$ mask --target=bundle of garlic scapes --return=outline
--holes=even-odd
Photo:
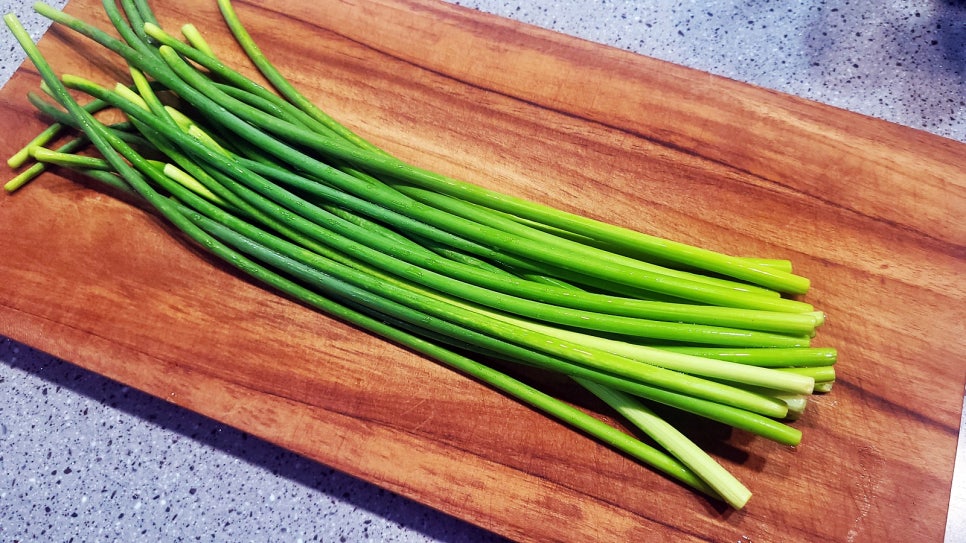
[[[72,169],[143,200],[196,244],[257,280],[331,316],[342,319],[471,376],[699,490],[741,509],[751,493],[725,469],[649,406],[657,402],[789,445],[799,444],[802,433],[785,422],[801,413],[809,395],[829,390],[834,379],[835,350],[809,345],[824,316],[805,303],[782,295],[803,295],[809,281],[792,273],[788,261],[729,256],[603,223],[462,182],[407,164],[352,133],[309,102],[272,65],[253,42],[227,0],[217,1],[232,33],[275,90],[269,90],[222,63],[194,26],[183,27],[184,42],[163,31],[145,0],[106,0],[103,5],[120,39],[41,3],[37,12],[103,45],[125,61],[132,81],[109,88],[68,74],[58,78],[13,15],[4,19],[42,75],[46,91],[60,107],[35,94],[30,101],[56,122],[9,161],[14,169],[36,161],[5,186],[11,192],[51,165]],[[561,373],[605,402],[651,439],[649,444],[483,362],[491,358]],[[107,107],[122,111],[126,121],[105,126],[93,114]],[[45,148],[67,126],[80,132],[57,149]],[[88,93],[93,99],[82,107],[67,89]],[[77,152],[93,146],[98,155]]]

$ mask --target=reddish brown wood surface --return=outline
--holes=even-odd
[[[157,218],[52,173],[0,204],[0,334],[4,334],[521,541],[938,541],[942,539],[964,382],[964,274],[966,146],[957,142],[441,3],[419,0],[238,2],[238,11],[268,55],[315,101],[354,129],[412,162],[484,185],[645,231],[731,253],[788,258],[814,283],[805,299],[830,314],[815,343],[840,349],[839,380],[833,392],[814,401],[801,421],[804,443],[793,449],[712,426],[687,427],[756,493],[744,511],[730,511],[460,375],[263,290],[180,241]],[[0,92],[0,151],[6,157],[44,125],[23,98],[38,79],[28,64]],[[79,38],[54,29],[41,42],[58,70],[106,81],[125,73]],[[212,3],[177,0],[156,5],[166,28],[194,21],[228,60],[242,62]],[[100,21],[94,0],[73,0],[67,10]]]

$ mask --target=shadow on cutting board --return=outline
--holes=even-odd
[[[320,502],[325,504],[325,496],[386,519],[388,525],[397,525],[417,532],[432,540],[448,543],[469,542],[493,543],[506,541],[501,537],[298,455],[261,439],[38,351],[9,339],[0,337],[0,391],[11,383],[3,384],[15,372],[24,372],[31,381],[39,381],[38,390],[42,403],[48,403],[48,397],[66,390],[98,404],[125,414],[145,423],[150,428],[160,429],[175,435],[158,438],[170,441],[187,438],[204,448],[219,451],[250,465],[320,494]],[[142,447],[137,443],[123,443],[123,439],[138,439],[114,428],[118,417],[111,417],[98,427],[108,428],[103,436],[87,435],[89,443],[107,441],[107,447],[100,443],[97,448],[110,448],[117,457],[128,456]],[[29,423],[29,432],[49,433],[57,431],[63,417],[79,415],[87,418],[88,408],[82,408],[78,413],[42,413]],[[121,492],[130,492],[134,485],[128,483],[133,474],[124,473],[124,466],[117,466],[108,478],[116,481]],[[11,419],[0,406],[0,442],[13,437],[11,427],[22,423]],[[331,533],[333,527],[325,524],[342,521],[337,516],[328,521],[324,518],[310,519]],[[195,470],[193,465],[178,465],[176,460],[164,466],[164,470]],[[6,450],[0,458],[0,464],[20,462]],[[78,453],[73,453],[74,468],[60,472],[82,471],[77,466],[88,459],[78,460]],[[224,519],[204,519],[206,526],[222,525]],[[5,402],[16,401],[17,394],[4,393]],[[368,526],[362,526],[357,535],[368,535]],[[209,481],[202,481],[192,486],[203,487]],[[292,507],[279,500],[277,507]],[[73,407],[87,402],[71,401]],[[91,488],[91,494],[104,490]],[[108,524],[116,524],[113,516]],[[44,453],[37,449],[37,458]],[[153,459],[163,463],[165,458]]]

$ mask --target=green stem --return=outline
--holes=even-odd
[[[19,150],[12,155],[7,161],[8,166],[12,169],[17,169],[24,165],[30,158],[30,149],[33,147],[39,147],[44,146],[58,135],[63,127],[61,124],[55,123],[50,125]]]
[[[775,368],[790,367],[830,366],[835,364],[837,357],[837,351],[832,348],[786,348],[774,349],[770,348],[758,349],[731,349],[717,346],[701,347],[662,346],[658,345],[654,348],[689,355],[710,358],[757,366]]]
[[[279,92],[283,96],[303,111],[338,135],[345,141],[360,148],[375,152],[380,152],[377,147],[347,129],[304,97],[274,66],[264,55],[241,23],[231,3],[225,0],[218,0],[218,5],[225,21],[238,43],[243,49],[251,60],[265,77]]]
[[[751,492],[738,480],[683,434],[634,397],[587,380],[577,379],[576,381],[614,409],[646,434],[705,481],[723,500],[736,509],[741,509],[751,497]]]
[[[105,170],[113,170],[113,166],[106,160],[99,158],[80,155],[51,150],[43,147],[36,147],[31,150],[31,156],[39,162],[75,168]]]
[[[771,265],[759,266],[753,261],[726,255],[624,229],[521,199],[505,195],[417,168],[402,166],[400,162],[397,166],[399,176],[409,182],[468,201],[562,229],[581,233],[589,237],[603,240],[690,266],[700,266],[714,272],[744,280],[775,290],[792,293],[805,293],[808,288],[808,280],[776,269]],[[287,98],[304,107],[318,110],[294,88],[263,55],[251,39],[232,8],[230,0],[219,0],[218,4],[233,34],[259,68]],[[319,110],[320,117],[333,124],[334,129],[343,128]],[[368,163],[367,158],[350,162],[360,167]],[[372,146],[368,142],[356,143],[364,149]],[[357,136],[350,133],[343,136],[350,141]]]

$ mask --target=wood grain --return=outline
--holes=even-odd
[[[309,310],[245,280],[180,240],[157,218],[57,174],[47,174],[17,195],[0,199],[0,333],[520,541],[941,541],[948,498],[964,382],[966,235],[965,145],[913,130],[438,2],[422,0],[290,1],[236,3],[237,10],[265,51],[313,100],[360,133],[411,162],[487,186],[648,232],[736,254],[790,258],[814,286],[805,299],[830,314],[815,343],[840,349],[839,381],[832,393],[815,400],[797,426],[805,432],[802,446],[790,448],[685,418],[684,425],[756,493],[746,510],[733,513],[461,375]],[[124,75],[104,53],[63,31],[52,30],[40,44],[58,70],[107,81]],[[22,97],[38,80],[28,64],[0,91],[3,125],[0,148],[7,156],[44,125]],[[155,6],[166,28],[194,21],[229,62],[243,63],[213,4],[175,0]],[[73,0],[67,10],[102,23],[94,0]],[[573,401],[608,418],[607,410],[574,394]]]

